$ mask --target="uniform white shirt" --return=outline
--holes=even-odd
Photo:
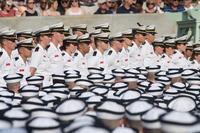
[[[93,55],[94,49],[90,46],[89,52],[85,55],[87,59],[91,57]]]
[[[124,46],[119,54],[120,54],[120,60],[121,68],[127,69],[131,67],[130,66],[129,61],[130,63],[129,56],[129,50],[124,48]]]
[[[144,57],[144,58],[148,57],[148,56],[153,54],[154,53],[154,49],[152,45],[147,41],[145,39],[145,44],[143,45],[142,46],[141,52]]]
[[[148,55],[148,57],[147,55],[145,59],[144,57],[144,65],[145,67],[153,65],[161,65],[160,62],[162,55],[158,55],[153,52],[153,53]]]
[[[49,67],[50,69],[50,61],[48,57],[46,49],[45,49],[39,44],[38,44],[32,53],[31,61],[30,66],[31,67],[36,68],[35,76],[36,75],[41,75],[45,77],[43,84],[43,86],[46,86],[52,84],[50,83],[51,81],[51,76],[50,78],[51,73]]]
[[[108,73],[111,73],[112,70],[118,68],[122,67],[120,65],[120,56],[119,52],[117,52],[112,48],[111,47],[109,51],[108,49],[108,51],[105,55],[106,61],[108,64]]]
[[[83,56],[83,55],[78,49],[74,55],[74,58],[73,56],[75,66],[74,69],[80,71],[80,74],[84,77],[88,75],[89,74],[88,69],[88,65],[86,56]]]
[[[144,58],[142,54],[142,46],[136,46],[138,45],[134,42],[132,42],[133,44],[130,48],[129,46],[129,51],[130,51],[129,55],[130,61],[130,67],[134,68],[138,67],[142,67],[143,66]]]
[[[47,52],[50,62],[50,66],[49,69],[52,75],[53,74],[63,74],[64,68],[64,66],[62,54],[59,48],[59,46],[57,47],[51,42],[50,41],[50,46],[48,47]]]
[[[5,76],[9,74],[11,74],[15,72],[14,69],[14,65],[12,60],[12,56],[11,54],[11,58],[6,51],[2,48],[2,50],[0,52],[0,84],[1,86],[5,86],[6,84],[3,78]]]
[[[101,53],[97,48],[96,50],[94,50],[93,54],[88,59],[88,67],[99,67],[104,68],[104,73],[107,73],[108,66],[107,62],[105,58],[105,55]]]
[[[26,84],[26,79],[29,75],[30,77],[30,62],[26,61],[25,63],[24,61],[20,55],[17,56],[19,57],[16,57],[13,59],[15,72],[18,73],[22,74],[23,76],[22,83],[21,81],[22,85],[22,86]]]
[[[64,70],[72,70],[75,66],[73,59],[73,57],[69,55],[66,51],[62,51],[62,55],[64,64]]]
[[[167,55],[168,54],[163,54],[163,55],[160,60],[161,70],[165,70],[166,71],[170,68],[175,67],[175,64],[173,64],[172,57]]]
[[[181,52],[177,50],[175,50],[175,52],[172,56],[172,60],[175,65],[180,68],[187,68],[188,67],[188,63],[187,60]]]
[[[195,60],[193,60],[189,66],[189,68],[196,69],[200,69],[200,63],[199,63]]]

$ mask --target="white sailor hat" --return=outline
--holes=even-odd
[[[136,129],[125,127],[119,127],[115,128],[112,132],[113,133],[138,133],[138,130]]]
[[[1,31],[0,36],[1,39],[7,39],[13,41],[17,40],[16,35],[15,31],[16,32],[15,30],[7,29],[8,30]]]
[[[100,67],[88,67],[89,74],[90,73],[96,73],[101,74],[104,70],[104,68]]]
[[[60,23],[53,24],[48,27],[50,28],[51,32],[61,32],[61,34],[64,30],[64,26],[63,22],[58,22]]]
[[[156,38],[153,43],[154,48],[156,46],[164,47],[164,37],[159,37],[161,38]]]
[[[77,24],[79,25],[71,26],[72,31],[74,32],[75,31],[79,31],[85,33],[87,33],[87,24]]]
[[[171,79],[169,77],[165,76],[157,76],[155,79],[156,82],[161,83],[165,85],[169,85],[171,83]]]
[[[150,25],[146,26],[146,27],[145,31],[146,29],[146,33],[155,34],[157,34],[156,30],[156,26],[154,25]]]
[[[194,76],[187,79],[187,81],[188,83],[193,84],[200,85],[200,81],[199,83],[200,79],[200,77],[198,76]]]
[[[118,83],[113,83],[111,87],[112,90],[117,90],[124,89],[128,89],[128,83],[122,82],[116,82]]]
[[[192,114],[189,112],[185,112],[171,111],[171,112],[164,114],[166,115],[161,116],[160,120],[161,122],[161,128],[163,132],[170,133],[179,133],[196,132],[193,130],[196,130],[196,124],[199,122],[197,117]]]
[[[12,104],[13,106],[17,106],[21,104],[22,100],[22,95],[19,93],[15,93],[13,97]]]
[[[163,95],[165,96],[169,96],[173,97],[179,95],[179,91],[177,89],[173,88],[170,87],[170,88],[164,91]]]
[[[148,72],[147,71],[146,67],[138,67],[140,68],[136,68],[140,71],[141,74],[146,75],[147,75]]]
[[[132,39],[133,37],[133,30],[132,29],[128,29],[128,30],[122,32],[123,39],[124,38],[128,38]]]
[[[138,100],[140,98],[141,94],[138,90],[128,90],[122,93],[122,98],[121,99],[123,103],[124,105],[125,103],[125,105],[130,103],[131,102]]]
[[[165,48],[166,47],[170,47],[175,48],[175,39],[171,39],[164,41]]]
[[[34,33],[33,32],[34,36],[38,37],[36,36],[48,35],[46,36],[51,35],[53,34],[51,33],[50,30],[49,26],[44,26],[44,27],[37,29]]]
[[[162,95],[163,93],[164,88],[157,86],[152,86],[148,87],[146,90],[145,88],[146,93],[147,93],[153,96],[158,97]]]
[[[22,87],[19,92],[20,92],[21,95],[26,98],[34,97],[39,95],[39,90],[40,88],[34,85],[26,85]]]
[[[132,68],[131,68],[127,70],[126,71],[126,75],[130,76],[129,75],[129,74],[132,75],[136,75],[140,74],[140,71],[136,69]]]
[[[177,83],[174,83],[170,86],[173,88],[177,89],[177,90],[182,92],[186,90],[186,87],[184,83],[180,82],[175,82]]]
[[[90,74],[87,76],[88,80],[89,80],[95,83],[99,83],[103,82],[104,78],[104,75],[103,74],[99,74],[95,73],[97,74]]]
[[[4,103],[6,102],[0,101],[0,113],[2,114],[11,109],[11,105]]]
[[[31,113],[31,118],[38,117],[44,117],[57,119],[58,117],[58,115],[54,112],[55,111],[49,108],[37,108],[39,109],[35,109],[31,110],[30,115]]]
[[[70,95],[71,97],[75,97],[80,93],[87,91],[87,88],[86,88],[79,86],[74,86],[70,91]]]
[[[33,76],[27,77],[26,80],[28,84],[35,85],[42,84],[44,79],[44,77],[43,76],[35,75]]]
[[[190,50],[193,51],[194,47],[193,48],[193,43],[194,42],[190,41],[186,44],[186,50]]]
[[[183,35],[183,36],[176,38],[176,45],[181,44],[187,44],[188,40],[189,40],[189,36],[187,35]]]
[[[94,84],[95,83],[87,79],[79,79],[75,81],[76,85],[81,86],[88,87]]]
[[[108,101],[110,100],[103,102],[102,104],[98,105],[95,107],[95,111],[97,112],[97,117],[101,119],[112,120],[117,120],[123,118],[125,111],[124,107],[120,104],[116,102],[112,101]]]
[[[65,36],[69,36],[70,34],[70,27],[68,26],[64,26],[64,30],[63,33]]]
[[[36,108],[43,108],[45,105],[45,103],[41,100],[39,98],[33,97],[35,98],[30,98],[26,101],[22,101],[21,105],[24,110],[29,111]]]
[[[104,24],[100,24],[93,27],[96,29],[100,29],[104,32],[110,32],[110,29],[109,31],[110,24],[108,23],[102,23]],[[104,1],[102,0],[103,1],[98,1],[98,3],[104,3]],[[106,2],[106,1],[105,0],[105,2]]]
[[[83,115],[86,111],[87,110],[87,106],[86,106],[85,102],[82,101],[77,99],[69,99],[62,101],[57,107],[55,110],[58,115],[59,115],[59,119],[62,121],[65,121],[66,122],[74,119],[78,117]]]
[[[138,80],[138,76],[134,75],[125,74],[127,75],[123,77],[122,76],[122,80],[125,82],[137,82]]]
[[[194,99],[188,96],[179,96],[175,97],[169,102],[168,107],[170,109],[181,112],[188,112],[194,110],[196,107],[196,103]]]
[[[13,83],[17,83],[21,81],[23,77],[23,75],[18,73],[14,73],[16,74],[10,74],[3,77],[6,83],[9,84]]]
[[[193,54],[200,54],[200,47],[196,47],[198,48],[194,48],[193,52],[195,53]]]
[[[95,36],[94,35],[94,40],[97,41],[102,41],[107,43],[109,40],[109,34],[107,33],[102,33],[100,34],[99,34]]]
[[[167,73],[166,73],[168,77],[172,78],[181,77],[182,69],[176,68],[172,69],[168,69]]]
[[[98,3],[101,4],[105,3],[107,1],[105,0],[98,0]]]
[[[72,74],[80,74],[80,71],[76,70],[70,70],[72,69],[64,71],[65,75]]]
[[[43,96],[40,98],[45,105],[50,108],[52,108],[57,105],[55,104],[61,101],[60,100],[59,98],[52,95],[46,95],[44,96]],[[36,109],[37,109],[37,108],[36,107]]]
[[[102,82],[107,83],[114,83],[115,81],[115,76],[112,74],[105,74],[104,81]]]
[[[146,35],[146,27],[143,25],[139,26],[137,28],[133,28],[134,35],[135,34],[139,34]]]
[[[125,76],[125,70],[120,68],[116,68],[118,69],[113,69],[112,71],[113,75],[115,75],[117,77],[121,77]]]
[[[6,90],[7,91],[1,91],[0,94],[0,101],[2,101],[9,104],[12,102],[14,96],[14,92]]]
[[[119,41],[123,40],[123,37],[121,32],[114,34],[112,36],[111,35],[109,39],[112,41]]]
[[[12,128],[12,121],[11,120],[1,116],[0,119],[0,130],[1,132],[5,131],[5,132],[6,133],[6,129],[7,130],[11,128]]]
[[[18,31],[16,32],[17,38],[21,37],[28,38],[32,38],[32,30],[30,29],[25,29],[27,30]]]
[[[74,133],[95,133],[93,132],[98,133],[109,133],[109,131],[104,128],[97,127],[91,126],[86,126],[84,127],[83,127],[79,129],[78,128],[75,132],[74,130]]]
[[[52,76],[53,84],[59,83],[63,83],[64,85],[65,81],[65,75],[63,74],[53,74]]]
[[[102,29],[96,29],[90,32],[90,36],[93,37],[97,35],[102,33]]]
[[[52,95],[61,99],[65,99],[65,98],[69,97],[69,92],[70,94],[69,89],[63,84],[58,83],[54,84],[51,88],[51,90],[47,93],[50,95]]]
[[[81,76],[80,74],[68,74],[65,76],[65,80],[66,84],[68,82],[74,82],[82,77]]]
[[[42,117],[36,117],[31,119],[27,122],[26,127],[29,132],[41,132],[56,133],[61,133],[62,131],[60,127],[60,124],[58,120],[52,118]]]
[[[200,85],[188,85],[190,86],[186,87],[186,91],[192,93],[196,95],[199,95],[200,93],[199,91]]]
[[[158,98],[154,100],[154,105],[159,107],[160,108],[164,109],[168,109],[168,100],[164,99],[167,97],[162,97],[164,98]],[[168,97],[166,98],[172,99],[172,97]]]
[[[130,120],[136,121],[140,121],[141,119],[141,115],[143,114],[152,108],[153,108],[153,105],[150,103],[146,101],[136,100],[138,101],[133,102],[127,106],[126,107],[126,117]]]
[[[86,101],[87,99],[93,96],[95,96],[95,93],[88,91],[80,93],[77,97],[78,97],[78,98]]]
[[[116,101],[117,102],[121,101],[121,94],[116,95],[117,91],[111,90],[109,90],[106,96],[106,99],[109,100]],[[118,91],[120,92],[118,93],[121,93],[125,90],[123,89],[122,89]],[[119,91],[123,90],[122,91],[122,92]]]
[[[77,38],[78,40],[78,36],[76,35],[71,35],[66,37],[63,39],[63,43],[64,47],[66,45],[68,45],[72,43],[73,44],[77,44],[78,42]]]
[[[9,27],[5,26],[6,27],[1,27],[0,30],[0,34],[5,31],[7,31],[11,30]]]
[[[4,113],[4,116],[12,121],[13,125],[14,128],[18,128],[25,127],[26,121],[28,120],[29,116],[29,114],[24,111],[20,109],[18,109],[12,108],[12,109],[7,111],[7,112]]]
[[[155,97],[147,93],[142,92],[141,96],[139,100],[146,101],[148,102],[149,100],[151,102],[152,101],[156,98]]]
[[[88,45],[91,41],[90,36],[87,32],[86,34],[84,34],[79,37],[78,36],[78,41],[79,43],[78,43],[80,46],[80,43],[87,43]]]
[[[20,40],[22,41],[17,42],[17,48],[23,47],[28,48],[34,48],[33,41],[33,39],[31,38],[27,38],[29,39]]]
[[[101,96],[95,95],[90,97],[86,100],[86,104],[87,103],[89,108],[94,108],[95,105],[96,107],[96,105],[101,103],[103,99],[103,97]]]
[[[161,70],[159,71],[156,73],[155,72],[155,76],[159,77],[160,76],[167,76],[166,71]]]
[[[151,109],[142,115],[141,120],[142,118],[142,124],[145,129],[159,129],[161,128],[161,124],[159,120],[160,116],[166,113],[167,113],[167,111],[163,109],[158,107],[155,107]]]
[[[181,75],[183,77],[181,78],[187,79],[197,75],[198,70],[196,69],[184,69]]]
[[[147,71],[147,72],[154,73],[158,72],[160,70],[161,66],[157,65],[150,65],[152,66],[148,66],[146,67]]]
[[[149,81],[142,81],[138,83],[138,88],[144,90],[146,90],[151,84],[151,82]]]

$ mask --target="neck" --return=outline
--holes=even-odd
[[[130,9],[130,5],[127,3],[125,3],[124,6],[126,9]]]
[[[46,45],[42,42],[38,43],[43,47],[41,48],[45,48],[44,49],[48,46]]]
[[[26,62],[27,58],[28,57],[26,57],[22,54],[20,54],[20,55],[24,62]]]
[[[72,53],[69,49],[68,49],[65,50],[71,57]]]
[[[78,50],[82,53],[83,56],[85,56],[86,53],[81,49]]]
[[[4,49],[7,53],[10,57],[11,56],[12,50],[11,50],[8,48],[4,48]]]
[[[114,46],[112,47],[118,54],[119,50],[115,47]]]
[[[103,54],[105,50],[104,50],[100,47],[96,48]]]
[[[57,47],[59,43],[57,40],[53,39],[52,38],[52,43]]]
[[[134,40],[135,44],[139,47],[141,44],[138,40]]]
[[[160,55],[159,52],[155,51],[154,52],[157,56]]]

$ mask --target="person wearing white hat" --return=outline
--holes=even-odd
[[[85,24],[78,24],[80,25],[71,26],[72,32],[73,34],[78,36],[79,37],[86,33],[87,33],[87,25]]]
[[[187,60],[184,55],[183,53],[186,51],[186,45],[188,41],[188,35],[184,35],[184,36],[177,38],[175,43],[176,47],[176,49],[172,57],[172,60],[174,64],[176,64],[177,67],[184,68],[188,67]]]
[[[160,61],[161,66],[161,70],[166,70],[167,72],[168,68],[172,67],[170,66],[175,66],[175,65],[172,60],[172,57],[174,53],[175,45],[175,39],[171,39],[169,40],[168,40],[164,42],[165,48],[165,52],[161,58]]]
[[[193,60],[191,64],[190,63],[190,67],[196,69],[200,69],[200,47],[196,48],[195,48],[193,52]]]
[[[0,42],[2,49],[0,52],[0,74],[1,72],[0,77],[0,84],[4,86],[5,86],[5,83],[3,79],[4,76],[10,73],[14,73],[14,68],[12,60],[12,52],[15,48],[16,46],[15,42],[16,38],[15,30],[4,30],[6,31],[2,31],[0,35]]]
[[[122,37],[122,33],[118,33],[116,34],[111,37],[110,38],[110,43],[111,47],[105,55],[106,57],[106,61],[108,64],[108,73],[112,72],[110,71],[116,68],[120,68],[121,67],[120,64],[120,51],[121,51],[123,47],[122,43],[123,39]]]
[[[90,41],[91,43],[90,37],[88,33],[87,33],[83,35],[78,38],[78,48],[77,52],[74,55],[74,59],[75,69],[79,71],[80,71],[81,75],[86,76],[89,74],[88,69],[88,63],[85,55],[89,52],[90,47],[89,46]]]
[[[134,68],[143,66],[143,62],[144,58],[141,52],[142,50],[142,45],[145,41],[145,37],[146,33],[145,28],[144,26],[139,26],[141,27],[135,28],[133,30],[134,38],[132,42],[133,45],[129,47],[130,52],[129,56],[130,56],[131,63],[130,61],[130,67],[133,67]]]
[[[192,62],[192,56],[194,47],[193,49],[193,43],[192,42],[188,42],[186,45],[186,52],[185,50],[184,55],[187,60],[188,65],[190,65]]]
[[[77,36],[78,35],[71,35],[73,36],[69,36],[65,38],[64,38],[63,42],[63,46],[61,47],[62,51],[62,53],[64,64],[64,70],[69,70],[74,68],[74,63],[72,55],[76,52],[78,43]]]
[[[145,59],[147,57],[153,55],[154,51],[154,49],[152,43],[154,42],[155,38],[155,34],[157,33],[155,29],[155,25],[147,25],[145,31],[146,29],[145,43],[142,47],[142,53],[144,56]]]
[[[50,60],[50,65],[49,69],[52,75],[53,74],[62,74],[64,70],[63,69],[64,66],[63,61],[62,54],[60,48],[63,44],[64,35],[63,34],[64,29],[64,25],[61,21],[60,23],[54,24],[50,26],[50,29],[52,33],[51,41],[48,46],[47,49],[47,53]]]
[[[104,73],[106,73],[107,69],[107,64],[104,54],[105,52],[108,48],[109,34],[107,33],[102,33],[96,36],[94,36],[95,44],[96,46],[96,50],[92,53],[94,54],[89,58],[88,59],[88,67],[99,67],[104,68]]]
[[[51,84],[50,79],[50,73],[49,69],[50,65],[50,61],[47,52],[47,50],[45,49],[48,45],[50,41],[50,38],[51,34],[48,26],[46,26],[42,28],[37,30],[35,33],[36,38],[37,36],[37,41],[38,43],[32,54],[30,66],[30,71],[32,76],[35,75],[41,75],[45,77],[43,84],[45,86],[47,86]]]
[[[33,43],[33,39],[31,38],[27,39],[21,41],[17,43],[17,49],[19,53],[19,55],[18,56],[14,58],[13,63],[14,61],[14,67],[16,72],[21,74],[25,77],[23,77],[23,81],[21,82],[21,86],[25,85],[26,83],[26,77],[30,76],[30,68],[28,58],[30,58],[32,53],[32,49],[34,48]]]
[[[16,33],[18,42],[19,41],[23,41],[21,40],[32,38],[32,30],[30,29],[25,29],[27,30],[17,31]]]

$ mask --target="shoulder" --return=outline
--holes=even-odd
[[[161,58],[165,58],[167,56],[163,55],[162,54]]]
[[[39,52],[40,48],[40,47],[37,46],[34,51],[35,52]]]
[[[109,50],[107,55],[112,55],[113,51],[111,50]]]
[[[3,54],[3,51],[0,51],[0,58]]]
[[[93,56],[96,56],[97,55],[97,51],[94,51],[93,54]]]
[[[65,52],[62,52],[61,55],[64,56],[66,55]]]
[[[14,60],[17,61],[19,60],[19,57],[15,57]]]

